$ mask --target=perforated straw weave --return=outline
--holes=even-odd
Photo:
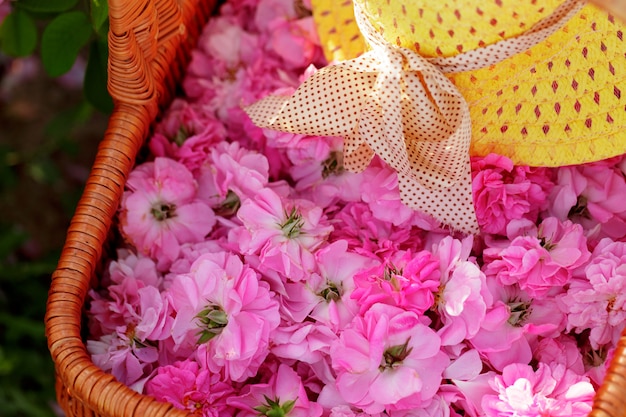
[[[192,415],[176,409],[170,404],[157,402],[150,397],[136,393],[94,365],[87,352],[83,335],[83,315],[87,293],[97,282],[96,270],[106,250],[110,228],[117,210],[126,179],[161,109],[171,102],[177,83],[181,79],[191,49],[214,7],[215,0],[109,0],[110,20],[109,45],[109,90],[114,98],[115,108],[67,234],[66,242],[51,283],[45,320],[48,344],[57,374],[57,399],[67,417],[183,417]],[[620,340],[606,378],[594,401],[591,417],[626,417],[626,331]]]

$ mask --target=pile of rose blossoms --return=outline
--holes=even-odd
[[[91,291],[88,349],[97,365],[137,391],[200,416],[421,416],[585,416],[591,409],[591,403],[626,320],[626,161],[621,157],[597,163],[553,169],[514,166],[508,158],[495,155],[472,159],[474,200],[482,233],[476,237],[457,234],[400,203],[396,173],[377,158],[360,175],[343,171],[341,138],[296,135],[255,128],[241,107],[269,94],[290,93],[317,68],[326,65],[306,3],[289,0],[230,0],[206,26],[183,83],[186,97],[175,100],[149,140],[150,157],[131,172],[119,211],[119,227],[125,242],[109,265],[99,289]]]

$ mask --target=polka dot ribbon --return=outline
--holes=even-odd
[[[307,135],[344,137],[344,167],[351,172],[362,172],[376,153],[397,172],[401,199],[408,206],[431,215],[445,225],[465,233],[478,233],[479,229],[472,199],[471,169],[469,152],[471,137],[471,124],[468,106],[462,95],[444,73],[478,69],[500,61],[541,41],[556,30],[583,5],[573,0],[567,2],[525,34],[516,38],[507,39],[487,47],[446,58],[427,59],[411,50],[390,45],[373,27],[356,1],[355,15],[358,25],[371,50],[356,58],[323,68],[311,76],[290,96],[268,96],[244,109],[257,126]]]

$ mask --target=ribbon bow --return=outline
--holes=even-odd
[[[371,50],[357,58],[320,69],[303,83],[292,96],[269,96],[249,106],[245,110],[257,126],[307,135],[340,136],[344,138],[344,167],[351,172],[360,172],[366,168],[375,154],[379,155],[387,164],[397,171],[401,199],[406,205],[429,214],[454,229],[467,233],[477,233],[479,229],[472,199],[471,169],[469,152],[471,137],[471,123],[468,105],[459,90],[443,73],[441,67],[450,72],[478,68],[494,62],[468,63],[468,55],[428,60],[411,50],[390,45],[373,27],[356,2],[354,7],[357,23]],[[559,27],[580,7],[576,1],[570,1],[553,15],[519,38],[502,41],[507,43],[509,53],[518,52],[543,39]],[[503,53],[495,54],[497,61],[506,58]],[[501,47],[501,42],[485,49]]]

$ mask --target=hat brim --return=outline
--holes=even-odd
[[[517,164],[535,166],[559,166],[589,162],[604,159],[626,152],[626,103],[621,94],[626,92],[626,49],[623,41],[625,25],[593,5],[587,5],[562,27],[543,41],[524,52],[482,69],[447,75],[459,89],[469,104],[472,123],[471,155],[483,156],[492,152],[507,156]],[[341,27],[333,30],[341,30],[341,36],[320,36],[326,51],[331,57],[347,59],[357,56],[364,51],[365,46],[353,17],[345,15],[346,4],[342,3]],[[333,12],[331,7],[324,16],[314,10],[316,22],[338,18],[327,14]]]

